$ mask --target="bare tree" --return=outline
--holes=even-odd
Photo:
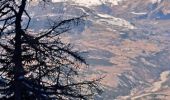
[[[54,23],[51,28],[41,33],[37,33],[29,32],[28,29],[31,18],[25,8],[26,8],[28,1],[26,0],[0,0],[0,51],[1,51],[0,56],[0,94],[1,94],[0,98],[3,100],[57,100],[68,100],[85,99],[89,99],[99,90],[97,82],[101,79],[79,81],[79,77],[78,70],[81,64],[86,64],[84,59],[80,56],[78,52],[73,50],[72,45],[64,43],[60,40],[60,34],[65,32],[69,30],[69,25],[73,23],[79,23],[83,16],[69,19]],[[26,25],[23,26],[23,16],[26,16],[28,20]]]

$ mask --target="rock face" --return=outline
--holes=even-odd
[[[88,15],[87,19],[81,21],[83,22],[72,30],[62,36],[64,41],[69,41],[74,44],[79,50],[83,51],[82,54],[87,60],[87,63],[89,63],[89,67],[86,74],[90,77],[94,77],[102,75],[107,75],[101,82],[103,84],[104,88],[103,87],[104,92],[100,96],[96,96],[96,100],[158,100],[156,99],[165,100],[170,100],[170,42],[169,38],[170,34],[169,25],[170,27],[170,4],[169,0],[101,0],[52,0],[53,4],[48,4],[45,11],[43,8],[32,5],[29,10],[33,22],[29,24],[31,24],[32,31],[37,31],[43,29],[47,26],[49,22],[45,22],[44,19],[57,20],[58,18],[65,19],[70,18],[84,14]],[[42,25],[45,27],[36,27]]]

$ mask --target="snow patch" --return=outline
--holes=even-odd
[[[151,0],[152,3],[159,3],[163,0]]]
[[[108,3],[112,5],[118,5],[119,3],[120,2],[124,0],[52,0],[52,2],[72,2],[80,5],[87,6],[95,6],[104,4]]]
[[[107,14],[97,14],[97,15],[100,19],[96,21],[99,23],[105,23],[110,25],[114,25],[124,27],[130,29],[135,29],[135,26],[134,26],[129,22],[123,19],[114,17]]]
[[[132,14],[137,15],[146,15],[148,13],[146,12],[131,12]]]

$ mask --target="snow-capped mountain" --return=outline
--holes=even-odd
[[[104,87],[104,91],[101,95],[96,97],[96,100],[164,100],[170,100],[170,42],[169,38],[170,34],[169,25],[170,27],[170,4],[169,0],[54,0],[50,3],[45,8],[33,5],[28,9],[32,19],[31,27],[33,31],[37,31],[46,27],[47,27],[50,20],[54,21],[61,19],[65,19],[83,15],[84,14],[88,15],[77,27],[73,27],[74,29],[63,35],[63,40],[68,41],[74,44],[79,50],[83,51],[82,54],[86,59],[89,64],[89,68],[86,74],[92,77],[103,75],[107,75],[101,82]],[[48,19],[48,22],[43,20]],[[39,27],[42,25],[44,27]]]
[[[129,0],[52,0],[52,2],[70,2],[82,5],[87,6],[95,6],[105,4],[109,4],[113,6],[113,5],[117,5],[123,2],[124,1],[131,1]],[[163,0],[148,0],[149,2],[154,3],[159,3]]]
[[[170,18],[169,15],[170,17],[170,10],[169,5],[170,7],[170,1],[168,0],[130,0],[122,2],[119,6],[114,7],[111,9],[115,9],[113,13],[115,15],[125,16],[127,18],[132,18],[132,17],[140,19],[149,18],[154,19],[152,18],[159,19],[166,19]]]
[[[75,3],[80,5],[89,6],[95,6],[105,4],[107,3],[113,5],[118,5],[119,3],[120,2],[124,0],[52,0],[52,2],[70,2]]]
[[[127,17],[127,18],[131,16],[132,17],[136,16],[140,18],[169,18],[170,14],[169,16],[170,11],[169,7],[170,1],[168,0],[53,0],[51,1],[55,3],[60,2],[66,2],[73,5],[77,5],[86,7],[90,7],[94,9],[95,7],[99,9],[107,12],[108,11],[112,11],[107,13],[110,13],[108,14],[121,15],[119,14],[123,15],[124,14],[125,17]],[[127,15],[129,16],[125,16],[125,15]],[[110,10],[111,9],[113,10]]]

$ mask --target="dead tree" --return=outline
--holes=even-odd
[[[79,74],[78,70],[81,64],[86,64],[84,59],[80,55],[79,57],[79,52],[73,50],[72,46],[69,44],[63,43],[60,38],[60,34],[65,32],[71,29],[67,25],[74,23],[79,23],[79,21],[82,17],[73,18],[54,23],[50,29],[43,31],[45,32],[37,33],[29,32],[28,29],[31,18],[25,8],[28,2],[27,0],[0,0],[0,52],[0,94],[1,94],[0,98],[3,100],[68,100],[85,99],[83,100],[89,99],[96,93],[98,89],[98,85],[96,82],[101,79],[79,81]],[[28,22],[26,26],[22,25],[23,20],[23,16],[27,16]]]

